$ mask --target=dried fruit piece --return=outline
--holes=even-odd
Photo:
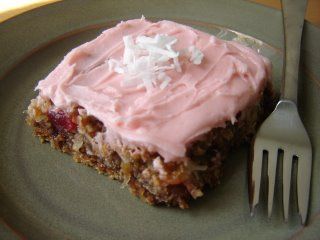
[[[48,117],[55,128],[57,130],[60,132],[64,131],[67,132],[76,132],[77,126],[77,124],[73,122],[71,116],[70,117],[67,113],[60,109],[61,110],[56,111],[52,111],[52,110],[48,112]]]

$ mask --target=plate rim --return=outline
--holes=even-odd
[[[93,27],[90,24],[89,26],[83,27],[63,34],[54,39],[52,39],[48,42],[42,44],[34,49],[33,49],[28,52],[24,53],[23,58],[18,59],[15,63],[11,64],[10,69],[9,69],[0,75],[0,81],[13,69],[17,66],[23,61],[31,55],[51,44],[59,40],[62,36],[65,37],[71,36],[70,33],[76,34],[79,33],[79,30],[85,31]],[[52,7],[52,5],[59,5],[63,2],[55,2],[28,11],[11,18],[4,21],[4,22],[0,23],[0,26],[3,26],[3,24],[17,21],[24,16],[28,16],[36,14],[40,11],[41,11],[45,8]],[[271,8],[270,7],[258,4],[258,3],[251,2],[248,4],[254,4],[259,5],[259,7],[267,8],[279,12],[279,10]],[[266,43],[272,47],[273,47],[277,48],[267,42]],[[312,25],[314,24],[308,22],[307,24]],[[221,27],[225,27],[226,26],[216,25]],[[233,31],[237,32],[237,30],[230,29]],[[251,37],[253,37],[249,35],[245,34],[244,35]],[[2,220],[2,216],[1,215],[0,220]],[[22,236],[16,235],[20,238]],[[315,26],[313,27],[317,28],[319,27]],[[317,78],[316,81],[318,81]],[[83,29],[85,28],[86,30]]]

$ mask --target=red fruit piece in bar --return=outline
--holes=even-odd
[[[59,111],[49,111],[48,113],[48,117],[54,126],[59,132],[63,131],[70,132],[75,132],[77,128],[77,126],[72,120],[71,116],[62,110],[57,110]]]

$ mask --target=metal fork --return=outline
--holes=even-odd
[[[259,201],[260,184],[263,158],[263,151],[268,152],[268,215],[270,218],[272,211],[275,181],[278,156],[279,151],[283,149],[283,197],[284,219],[288,221],[288,214],[290,194],[291,175],[293,158],[298,158],[297,183],[298,211],[301,217],[302,224],[305,224],[308,210],[309,196],[312,162],[312,150],[310,141],[307,133],[299,116],[296,105],[297,101],[298,80],[301,37],[307,0],[282,0],[283,18],[285,38],[285,59],[284,78],[281,99],[272,113],[264,122],[259,129],[254,141],[253,150],[253,159],[251,173],[250,189],[252,194],[250,201],[250,206],[252,216],[255,207]]]

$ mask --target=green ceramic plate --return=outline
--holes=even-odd
[[[136,1],[123,0],[93,1],[75,1],[70,0],[46,6],[24,14],[0,24],[0,189],[0,212],[2,220],[0,227],[0,239],[7,239],[23,237],[30,239],[278,239],[320,239],[320,163],[319,154],[320,146],[319,135],[320,89],[319,53],[320,30],[310,24],[306,24],[304,35],[302,68],[299,101],[300,112],[312,140],[314,151],[314,158],[309,220],[308,226],[303,228],[299,223],[296,206],[292,203],[290,220],[287,224],[282,221],[281,200],[280,194],[276,195],[276,203],[273,216],[269,221],[266,216],[265,200],[260,203],[255,217],[250,217],[248,204],[247,183],[247,146],[234,150],[226,164],[225,175],[220,186],[213,190],[207,191],[204,197],[192,203],[190,210],[184,210],[146,205],[121,188],[119,183],[97,174],[96,171],[73,162],[71,157],[51,149],[49,145],[41,145],[25,124],[23,112],[29,102],[36,94],[33,90],[36,83],[50,72],[68,51],[74,47],[97,36],[103,29],[112,26],[120,20],[140,17],[143,13],[147,18],[158,19],[170,19],[219,35],[224,38],[237,40],[256,48],[273,61],[274,85],[278,88],[281,79],[282,59],[282,21],[280,12],[248,2],[239,0],[191,1],[166,0]],[[228,28],[250,35],[254,38],[228,30]],[[277,186],[278,193],[282,186]]]

